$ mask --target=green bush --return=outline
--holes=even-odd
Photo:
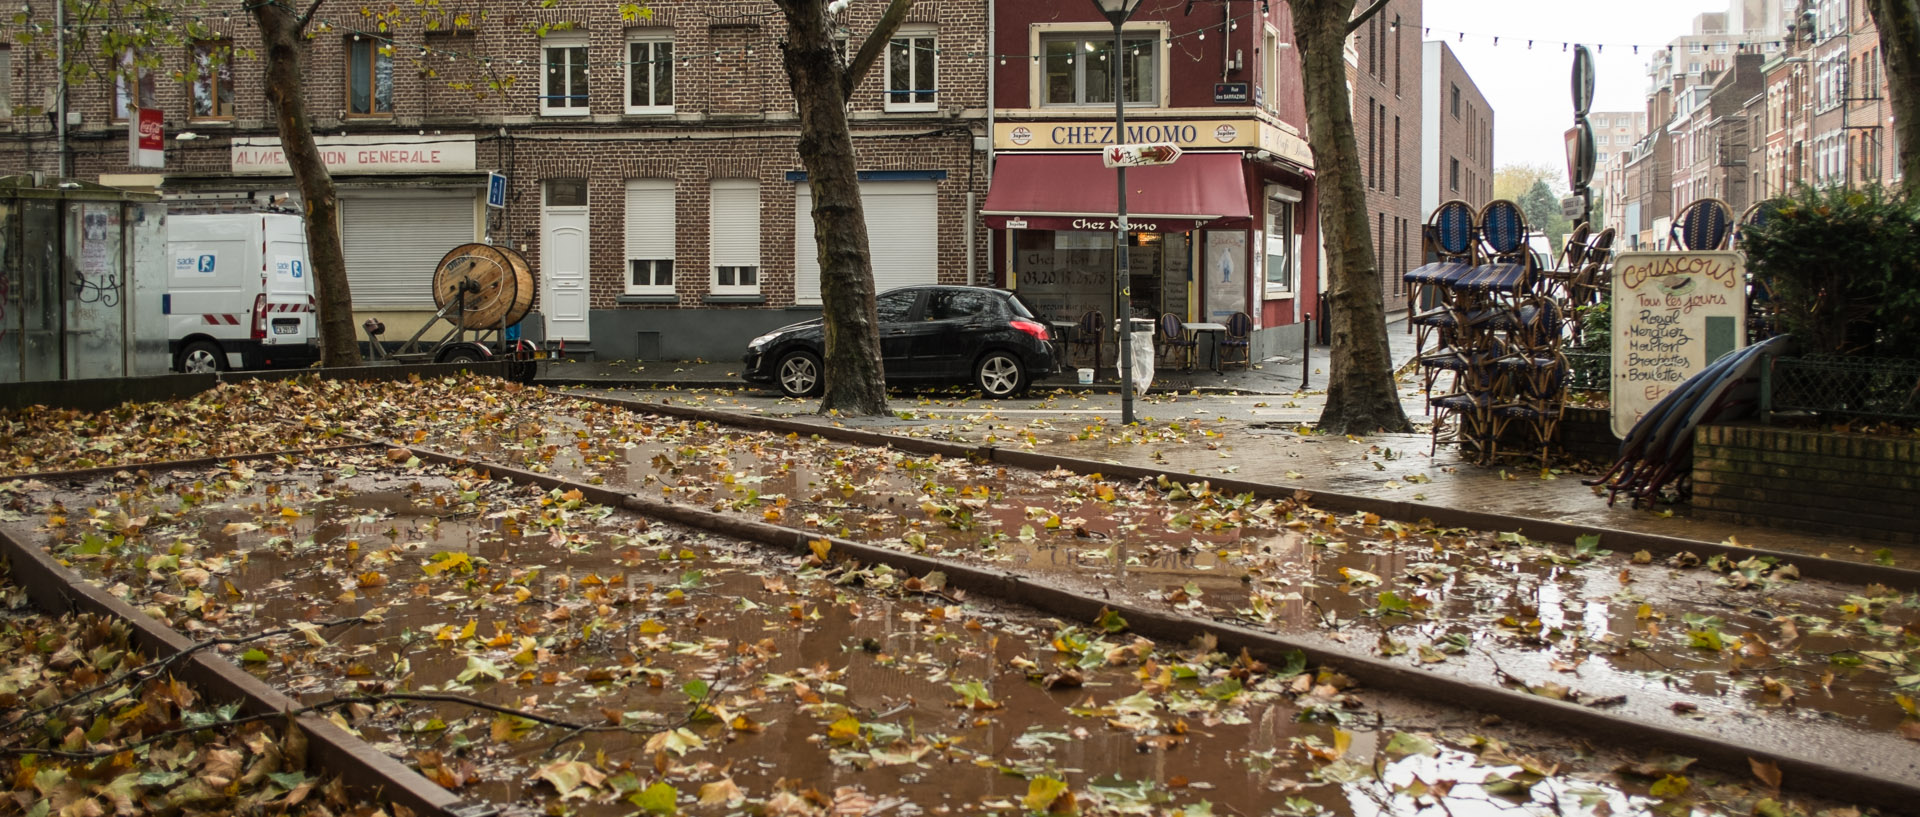
[[[1772,212],[1761,224],[1745,228],[1740,241],[1756,286],[1756,295],[1773,301],[1781,329],[1792,334],[1807,352],[1878,357],[1920,357],[1920,210],[1911,196],[1871,186],[1817,190],[1803,187],[1790,196],[1769,200]]]

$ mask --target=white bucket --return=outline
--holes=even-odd
[[[1090,368],[1080,368],[1077,370],[1078,378],[1079,385],[1091,385],[1093,382],[1094,370]]]

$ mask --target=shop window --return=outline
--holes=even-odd
[[[1043,41],[1044,67],[1043,101],[1046,106],[1113,104],[1113,39],[1094,35],[1050,38]],[[1128,35],[1123,38],[1125,67],[1123,94],[1126,103],[1138,105],[1155,105],[1158,97],[1158,37],[1154,35]]]
[[[673,274],[676,243],[675,183],[669,179],[638,179],[627,182],[626,199],[626,247],[628,274],[625,290],[629,294],[672,294],[674,290]]]
[[[348,41],[347,112],[350,117],[385,117],[393,114],[392,99],[393,75],[391,42],[355,35]]]
[[[760,197],[758,181],[723,179],[711,181],[709,245],[712,268],[711,292],[718,295],[739,294],[759,294],[758,274],[760,263]]]
[[[115,75],[115,91],[112,114],[112,120],[123,122],[127,120],[130,112],[145,107],[156,107],[157,89],[153,66],[149,58],[130,50],[122,53],[119,70]]]
[[[576,116],[589,114],[587,37],[583,34],[547,37],[543,44],[543,81],[541,97],[541,113],[552,116]]]
[[[886,54],[886,86],[885,109],[892,111],[929,111],[937,108],[936,38],[933,29],[918,29],[899,32],[890,41]]]
[[[628,44],[627,97],[626,112],[636,114],[658,114],[671,113],[674,108],[674,46],[671,30],[637,32],[629,36]]]
[[[233,97],[234,87],[232,72],[232,44],[226,40],[207,40],[194,43],[191,51],[192,69],[189,85],[189,94],[191,102],[191,117],[198,119],[230,119],[234,117]]]
[[[1294,238],[1295,208],[1301,197],[1298,193],[1282,187],[1270,186],[1266,200],[1264,264],[1266,298],[1290,297],[1294,290],[1295,262],[1295,243]]]

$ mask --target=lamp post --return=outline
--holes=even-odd
[[[1116,267],[1113,290],[1114,312],[1118,321],[1122,425],[1132,425],[1135,421],[1133,410],[1132,354],[1130,292],[1130,271],[1128,241],[1126,167],[1117,167],[1117,194],[1115,236]],[[1115,143],[1126,143],[1124,104],[1124,59],[1123,26],[1143,0],[1093,0],[1094,4],[1113,26],[1114,44],[1111,75],[1115,109]]]

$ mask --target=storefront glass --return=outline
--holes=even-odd
[[[1113,276],[1116,265],[1112,232],[1023,230],[1015,231],[1014,269],[1017,292],[1044,321],[1076,321],[1087,311],[1112,312]],[[1131,306],[1134,317],[1153,318],[1168,311],[1187,319],[1191,263],[1190,235],[1185,233],[1131,233],[1129,259]]]

